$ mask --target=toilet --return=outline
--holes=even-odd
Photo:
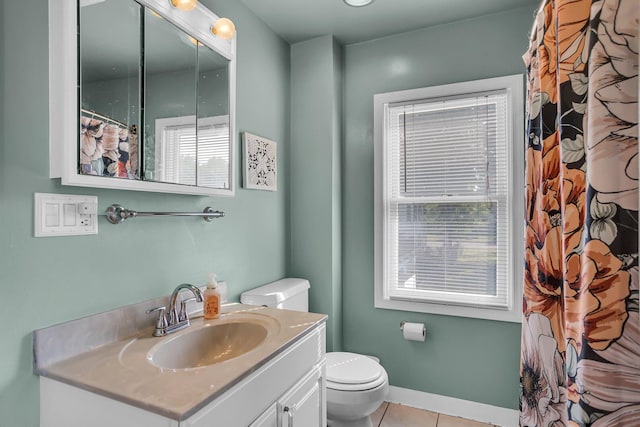
[[[373,427],[369,416],[384,402],[388,392],[388,377],[385,370],[376,358],[349,352],[328,352],[326,356],[327,418],[329,427]],[[308,311],[308,292],[310,285],[308,280],[293,278],[285,278],[245,292],[241,294],[241,303],[247,304],[302,311]]]

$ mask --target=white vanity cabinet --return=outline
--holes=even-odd
[[[277,418],[278,414],[277,409],[277,404],[274,404],[257,419],[252,422],[249,427],[273,427],[277,426]]]
[[[273,405],[259,417],[251,423],[249,427],[324,427],[326,424],[326,414],[325,381],[323,373],[324,367],[319,366],[297,383],[291,390],[279,399],[277,403]]]
[[[322,371],[324,367],[311,372],[307,377],[302,380],[288,393],[279,400],[277,406],[279,421],[276,425],[279,427],[324,427],[326,424],[326,390],[325,377]]]
[[[180,420],[145,410],[143,404],[135,406],[131,401],[127,403],[69,385],[48,377],[41,377],[41,427],[114,427],[231,427],[326,427],[325,354],[325,324],[321,323],[273,356],[255,370],[241,379],[196,412]],[[185,389],[190,385],[185,383]]]

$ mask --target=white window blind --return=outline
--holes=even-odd
[[[480,90],[463,92],[454,90],[450,96],[439,87],[437,96],[416,96],[416,92],[408,91],[377,95],[390,102],[378,102],[379,121],[376,154],[381,161],[381,173],[377,173],[376,197],[381,220],[376,220],[376,253],[381,271],[377,273],[376,298],[389,301],[423,302],[432,305],[480,308],[484,310],[514,310],[513,249],[513,222],[511,212],[513,205],[512,153],[513,137],[513,93],[508,86],[484,88],[480,84]]]
[[[222,116],[202,118],[197,120],[197,133],[196,129],[196,120],[194,116],[163,119],[158,120],[157,134],[161,137],[157,141],[159,146],[156,155],[156,167],[159,180],[190,185],[207,186],[219,188],[229,188],[228,164],[229,160],[229,147],[228,143],[229,131],[228,116]]]
[[[507,215],[506,203],[508,194],[506,159],[507,121],[506,90],[492,93],[468,96],[456,99],[430,100],[387,106],[388,131],[389,184],[388,215],[389,223],[387,241],[394,242],[389,249],[390,297],[404,298],[408,297],[467,304],[508,306],[508,296],[506,287]]]

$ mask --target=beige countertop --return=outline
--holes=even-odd
[[[162,337],[152,337],[152,327],[137,336],[106,344],[80,354],[39,369],[38,374],[76,386],[176,420],[184,420],[206,405],[326,320],[327,315],[236,304],[224,308],[219,320],[205,320],[201,317],[193,319],[190,328]],[[206,366],[186,369],[169,369],[156,366],[149,360],[149,354],[161,343],[187,333],[191,330],[231,321],[246,321],[260,323],[267,326],[268,334],[265,340],[253,350],[232,359]]]

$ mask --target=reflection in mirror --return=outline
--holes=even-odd
[[[185,140],[194,139],[195,130],[196,98],[197,48],[188,35],[164,19],[147,10],[145,17],[145,81],[144,96],[145,102],[144,137],[144,176],[146,180],[192,185],[196,185],[195,167],[196,161],[193,151]]]
[[[229,157],[230,153],[229,102],[229,92],[228,61],[220,55],[204,45],[199,45],[198,50],[198,92],[197,115],[197,160],[198,164],[197,177],[199,186],[230,189],[230,172]]]
[[[140,123],[140,93],[141,79],[140,60],[142,47],[139,41],[141,6],[133,1],[111,0],[92,4],[80,2],[79,13],[79,45],[81,92],[79,170],[80,174],[138,179],[138,148],[137,133]]]
[[[162,19],[147,12],[145,30],[145,137],[144,141],[145,165],[145,179],[154,181],[229,189],[230,178],[229,155],[230,149],[228,60]]]
[[[50,109],[50,177],[61,178],[62,185],[69,185],[189,194],[233,196],[235,79],[235,60],[236,42],[232,23],[230,33],[211,34],[214,23],[226,22],[200,3],[188,13],[173,7],[168,0],[76,0],[49,9],[49,33],[52,49],[50,54],[51,100],[58,100]],[[77,56],[78,69],[69,71],[69,66]],[[78,25],[56,25],[62,22]]]

